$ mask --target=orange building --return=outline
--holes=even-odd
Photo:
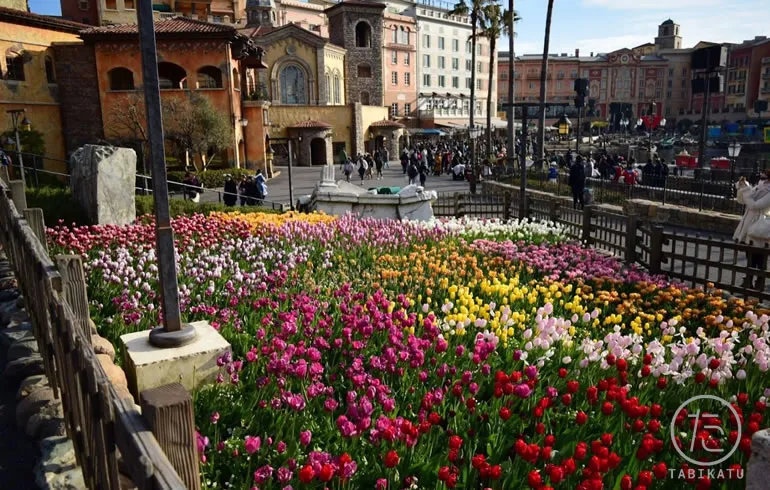
[[[416,75],[417,53],[417,38],[416,23],[414,18],[393,13],[385,12],[384,17],[384,37],[383,76],[384,104],[389,110],[392,119],[409,118],[415,115],[417,110],[417,84]]]
[[[261,58],[262,50],[231,26],[207,23],[182,17],[156,21],[155,26],[159,61],[158,66],[162,99],[187,96],[191,90],[208,98],[219,111],[227,117],[233,127],[233,140],[216,165],[255,168],[265,168],[265,113],[269,103],[244,101],[241,92],[246,76],[254,76],[252,72],[263,68]],[[106,138],[118,139],[132,136],[121,121],[132,104],[137,103],[137,91],[142,85],[141,57],[139,50],[137,25],[93,27],[80,34],[86,44],[83,49],[85,56],[92,52],[97,90],[95,95],[103,123],[102,132]],[[89,100],[82,100],[81,105],[88,105]]]

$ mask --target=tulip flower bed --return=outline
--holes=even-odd
[[[232,344],[233,353],[220,359],[218,383],[195,392],[195,412],[204,488],[264,489],[559,489],[743,488],[742,473],[749,456],[751,434],[765,427],[770,359],[768,315],[755,305],[722,296],[719,291],[689,290],[567,241],[557,225],[466,220],[424,224],[316,216],[215,214],[175,219],[181,303],[185,320],[208,320]],[[48,231],[52,252],[84,254],[94,322],[116,346],[119,335],[159,324],[153,223],[148,219],[131,227],[56,227]],[[685,400],[705,393],[730,401],[739,417],[723,413],[704,415],[694,430],[687,412],[673,413]],[[697,460],[737,444],[737,451],[710,474],[692,473],[697,466],[681,459],[668,432],[673,417],[677,443]]]

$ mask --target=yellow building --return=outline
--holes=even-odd
[[[81,24],[22,11],[0,7],[0,52],[5,53],[0,58],[0,133],[13,130],[9,110],[26,109],[26,115],[31,123],[31,129],[40,132],[44,138],[46,156],[56,160],[45,161],[44,165],[48,170],[66,171],[66,154],[62,131],[62,126],[53,43],[67,43],[80,42],[77,32],[86,27]]]

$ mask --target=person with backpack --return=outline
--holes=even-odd
[[[583,209],[584,204],[585,176],[585,169],[581,157],[578,157],[576,161],[571,165],[569,176],[569,184],[571,188],[573,197],[573,209]]]
[[[359,153],[358,158],[358,171],[361,181],[361,185],[365,184],[364,183],[365,176],[368,169],[368,165],[365,158],[361,155]]]
[[[410,163],[410,164],[407,172],[409,185],[413,185],[416,184],[416,180],[418,176],[419,173],[417,165],[415,162]]]
[[[406,148],[402,151],[402,153],[400,159],[403,172],[404,175],[406,175],[409,163],[409,154]]]
[[[344,163],[343,170],[347,182],[350,182],[351,176],[354,171],[354,166],[351,160],[347,159]]]
[[[263,200],[267,197],[268,193],[268,187],[267,189],[266,179],[263,174],[261,169],[257,171],[256,180],[256,184],[258,199],[259,199],[258,204],[261,204],[261,200]]]
[[[428,163],[427,161],[423,161],[418,170],[419,170],[419,175],[420,185],[421,187],[425,187],[425,185],[427,178],[429,172]]]
[[[223,200],[226,206],[230,207],[234,206],[237,202],[238,198],[238,190],[237,185],[230,174],[225,176],[224,193]]]

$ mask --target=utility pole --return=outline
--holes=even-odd
[[[514,0],[508,0],[509,19],[509,43],[508,41],[509,53],[508,86],[508,97],[510,105],[508,109],[507,143],[507,159],[508,167],[513,167],[515,160],[515,112],[513,104],[515,102],[514,77],[515,73],[514,32],[515,19],[514,8]]]

